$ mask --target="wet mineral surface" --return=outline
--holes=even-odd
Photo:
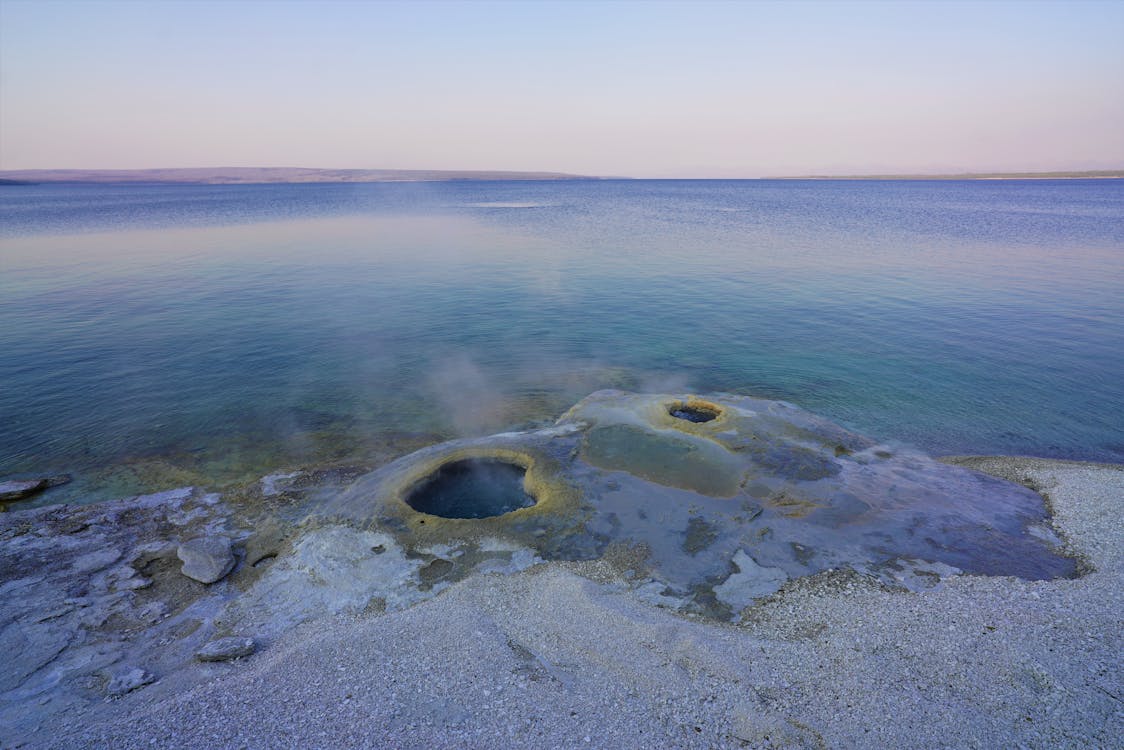
[[[910,589],[928,588],[951,574],[966,573],[1044,579],[1076,575],[1075,561],[1060,554],[1060,541],[1050,529],[1043,498],[1025,487],[943,463],[910,449],[880,445],[788,403],[726,394],[699,396],[598,391],[577,404],[552,427],[438,444],[404,457],[361,478],[315,512],[319,519],[393,534],[403,548],[439,549],[468,559],[498,539],[546,559],[583,560],[604,556],[607,550],[629,550],[626,576],[655,603],[726,618],[779,589],[789,579],[842,568]],[[421,512],[410,504],[421,488],[462,478],[466,498],[487,481],[462,468],[474,462],[524,471],[525,506],[481,518],[446,507],[439,514]]]

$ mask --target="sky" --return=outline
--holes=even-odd
[[[0,169],[273,166],[340,168],[529,170],[641,177],[752,177],[783,175],[1111,169],[1124,167],[1124,0],[1097,2],[466,2],[130,1],[0,0]]]

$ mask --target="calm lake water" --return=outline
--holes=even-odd
[[[549,421],[593,389],[726,391],[785,399],[879,439],[913,444],[935,454],[998,453],[1124,462],[1124,180],[978,182],[618,181],[216,186],[0,186],[0,476],[70,472],[77,481],[50,492],[46,502],[112,495],[190,483],[222,484],[312,462],[361,458],[443,437],[484,433]]]

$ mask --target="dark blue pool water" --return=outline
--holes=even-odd
[[[160,485],[229,480],[319,460],[355,456],[404,434],[480,434],[552,418],[595,388],[723,390],[789,400],[876,438],[908,442],[933,453],[1006,453],[1124,462],[1124,180],[976,182],[622,181],[220,186],[0,186],[0,475],[72,472],[79,481],[53,491],[55,500]]]

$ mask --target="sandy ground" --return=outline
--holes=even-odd
[[[635,599],[607,565],[545,564],[516,575],[478,575],[421,604],[395,613],[326,618],[305,624],[261,652],[237,663],[197,666],[213,674],[210,680],[158,701],[139,691],[43,730],[32,746],[128,748],[452,748],[852,747],[1107,748],[1124,746],[1124,687],[1120,667],[1124,641],[1124,468],[1011,458],[963,460],[970,466],[1033,484],[1046,494],[1056,513],[1056,526],[1093,571],[1076,580],[1030,582],[1008,578],[958,577],[925,594],[890,591],[853,574],[826,574],[792,583],[731,626],[680,616]]]

